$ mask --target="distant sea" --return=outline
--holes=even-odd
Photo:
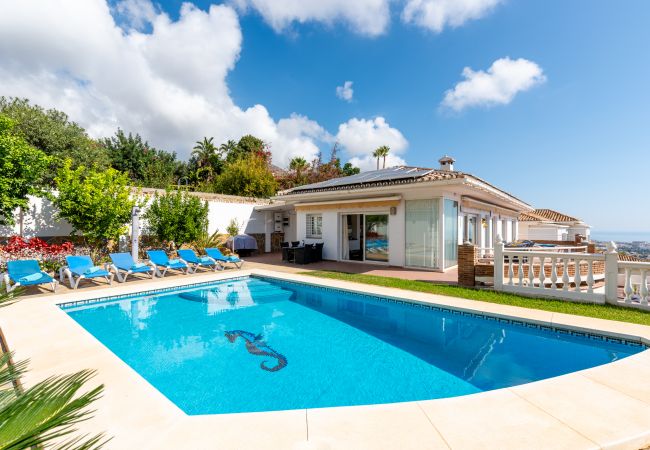
[[[626,242],[641,241],[650,242],[650,231],[637,231],[639,232],[631,231],[592,231],[591,236],[591,240],[604,241]]]

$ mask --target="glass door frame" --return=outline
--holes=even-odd
[[[339,242],[339,257],[338,261],[342,262],[384,265],[390,265],[390,211],[384,210],[379,211],[372,212],[341,212],[338,214],[339,218],[338,222],[340,227],[343,225],[343,216],[354,215],[360,216],[361,220],[360,227],[364,238],[362,252],[363,260],[357,260],[343,259],[343,241]],[[388,258],[386,262],[381,261],[369,260],[366,259],[366,225],[366,215],[386,215],[388,219],[387,222],[387,232],[386,232],[388,243]],[[342,237],[342,229],[338,233],[339,237]]]

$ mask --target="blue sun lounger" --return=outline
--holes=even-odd
[[[243,266],[244,261],[237,256],[233,255],[224,256],[218,248],[206,248],[205,251],[208,256],[212,258],[221,263],[230,263],[235,265],[239,269]]]
[[[53,291],[56,292],[58,282],[45,272],[42,271],[37,260],[18,260],[7,262],[7,272],[4,277],[7,292],[10,292],[20,286],[29,286],[50,283]]]
[[[148,263],[142,262],[136,263],[133,259],[130,253],[111,253],[110,257],[112,261],[111,268],[117,276],[119,281],[122,282],[126,281],[129,274],[142,273],[149,273],[153,279],[155,272],[155,268]]]
[[[190,267],[191,273],[195,273],[200,267],[206,267],[211,268],[215,271],[219,270],[223,270],[223,266],[217,261],[215,259],[208,256],[197,256],[194,250],[188,249],[181,249],[177,251],[180,258],[187,263]]]
[[[67,266],[60,269],[59,274],[60,282],[63,283],[66,276],[68,277],[70,286],[73,289],[77,289],[79,284],[82,279],[89,279],[101,277],[106,279],[106,280],[110,286],[113,280],[114,274],[109,272],[107,267],[95,266],[90,256],[66,256]]]
[[[187,274],[189,270],[187,263],[181,259],[169,259],[164,250],[147,250],[147,254],[149,257],[152,264],[155,269],[158,276],[163,277],[168,270],[178,270],[185,274]],[[160,272],[160,268],[164,268],[162,272]]]

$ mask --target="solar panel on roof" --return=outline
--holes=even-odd
[[[364,172],[354,175],[324,181],[307,185],[296,187],[290,191],[294,192],[317,189],[331,188],[343,186],[404,179],[417,178],[425,175],[433,171],[433,169],[426,169],[410,167],[393,167],[374,171]]]

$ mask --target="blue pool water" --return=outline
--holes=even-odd
[[[336,290],[264,278],[243,278],[197,287],[64,307],[68,314],[178,406],[188,414],[210,414],[385,403],[457,396],[539,380],[611,362],[643,350],[643,346],[564,332],[491,319]]]

